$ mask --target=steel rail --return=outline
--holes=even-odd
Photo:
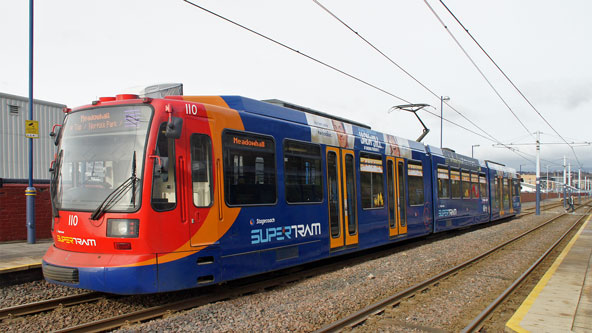
[[[247,294],[307,278],[335,268],[340,267],[344,263],[335,263],[280,276],[261,281],[253,282],[237,286],[231,289],[219,290],[215,290],[208,294],[196,296],[166,304],[159,305],[129,313],[111,317],[55,331],[56,332],[98,332],[115,329],[128,324],[138,323],[152,319],[162,317],[173,312],[186,310],[211,303],[234,298]]]
[[[347,327],[352,327],[361,323],[366,320],[369,316],[383,312],[387,306],[399,304],[404,299],[412,296],[423,290],[427,289],[441,280],[455,273],[468,266],[473,264],[504,247],[543,227],[568,214],[563,213],[503,243],[481,254],[458,265],[435,276],[408,288],[398,293],[370,305],[348,316],[323,327],[314,333],[327,332],[335,332]]]
[[[484,323],[514,290],[531,274],[534,269],[538,267],[557,246],[567,237],[570,232],[574,230],[583,219],[588,216],[588,215],[592,209],[589,209],[588,212],[583,215],[542,255],[518,278],[505,290],[491,303],[460,332],[474,332],[479,330]]]
[[[61,306],[68,306],[95,301],[105,297],[104,293],[93,292],[63,297],[31,303],[0,309],[0,321],[7,318],[21,316],[36,313],[52,310]]]
[[[338,262],[319,267],[298,272],[283,276],[244,285],[231,290],[193,297],[162,305],[155,306],[130,313],[103,319],[59,330],[55,332],[97,332],[115,329],[131,323],[137,323],[161,317],[172,312],[186,310],[214,302],[236,297],[282,284],[291,282],[340,267],[344,263]],[[362,258],[368,256],[373,257],[377,253],[370,253],[362,256]],[[378,252],[385,252],[390,250],[386,249]],[[359,259],[359,257],[353,259]]]

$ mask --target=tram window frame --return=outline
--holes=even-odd
[[[464,199],[470,199],[472,198],[471,191],[471,175],[470,171],[465,169],[461,169],[460,173],[461,183],[461,197]],[[465,178],[467,179],[469,180],[465,180]]]
[[[480,173],[479,176],[479,186],[480,196],[482,199],[487,198],[489,198],[489,194],[487,188],[487,178],[485,174],[484,173]]]
[[[195,207],[204,208],[210,207],[213,205],[214,197],[214,191],[213,164],[212,141],[209,135],[198,133],[193,133],[190,137],[191,178],[192,186],[192,201]],[[200,199],[199,193],[202,193],[202,197],[209,200],[209,204],[205,205],[196,203]],[[204,190],[199,187],[205,187],[209,188],[209,198],[203,195]],[[199,140],[205,139],[204,141],[200,141],[200,147],[196,144],[199,137]],[[206,161],[199,161],[201,157]],[[204,177],[208,180],[203,182]],[[205,184],[200,186],[199,183]]]
[[[448,166],[444,165],[438,165],[437,168],[437,184],[438,198],[441,199],[450,199],[451,197],[451,184],[450,171]],[[444,191],[444,186],[439,186],[442,184],[447,184],[446,189],[447,187],[447,195],[445,196],[443,195]],[[440,176],[445,174],[446,178]],[[445,171],[445,173],[441,173],[441,171]],[[447,181],[440,181],[444,179]]]
[[[499,186],[499,177],[496,175],[494,175],[492,184],[491,189],[492,199],[492,208],[494,208],[498,210],[501,208],[500,203]]]
[[[510,209],[511,205],[511,196],[510,181],[511,180],[506,177],[504,177],[502,181],[502,206],[504,209]],[[504,185],[504,180],[508,180],[507,181]],[[503,195],[507,193],[507,196]],[[505,205],[507,202],[507,208]]]
[[[332,238],[337,238],[341,237],[341,230],[340,225],[341,221],[340,208],[340,193],[338,155],[336,151],[330,150],[326,152],[327,176],[327,188],[329,223],[329,231]]]
[[[230,207],[249,206],[270,206],[278,204],[278,193],[276,143],[273,136],[250,132],[225,129],[222,133],[222,138],[224,185],[224,195],[226,204]],[[253,144],[232,146],[232,136],[238,140],[242,139],[255,140]],[[246,195],[242,193],[242,200],[238,200],[237,191],[236,186],[250,186]],[[257,141],[269,142],[271,148],[255,149]],[[274,190],[268,201],[262,201],[262,195],[269,195],[269,190]],[[244,180],[252,180],[246,184]],[[259,188],[264,185],[266,188]],[[243,152],[243,154],[238,154],[238,152]],[[267,163],[270,159],[272,163]],[[261,181],[266,182],[261,185]],[[246,159],[246,163],[253,162],[249,164],[245,164]],[[243,183],[239,183],[242,179]]]
[[[520,196],[521,188],[520,182],[518,178],[513,178],[514,182],[515,190],[515,196]]]
[[[454,199],[461,199],[462,195],[461,178],[461,174],[459,169],[455,168],[451,168],[450,171],[451,192],[451,198]],[[453,178],[453,173],[457,172],[455,173],[457,173],[458,180],[456,180],[457,183],[455,185],[455,180]],[[454,195],[457,194],[459,195]]]
[[[425,200],[424,181],[423,177],[424,175],[422,162],[417,160],[407,160],[407,176],[408,198],[408,202],[410,206],[423,206]],[[421,175],[411,175],[412,169],[416,172],[421,172]],[[412,165],[419,166],[419,170],[413,168],[409,166]]]
[[[471,171],[470,175],[471,179],[471,186],[470,190],[472,198],[474,199],[478,199],[480,198],[479,183],[479,175],[476,171]]]
[[[367,210],[383,209],[385,207],[384,200],[384,163],[382,155],[368,153],[366,152],[360,152],[359,168],[360,172],[360,181],[361,199],[362,209]],[[362,170],[368,167],[363,166],[362,160],[363,158],[377,161],[380,160],[380,172],[378,172],[378,168],[375,172],[367,171]],[[378,200],[378,204],[374,204],[374,199]],[[379,189],[380,190],[375,192],[374,188]],[[370,206],[366,205],[370,202]],[[377,184],[375,188],[374,183]]]
[[[324,199],[324,188],[323,183],[322,150],[320,145],[307,142],[290,139],[284,139],[283,144],[285,199],[288,204],[316,204],[323,203]],[[312,186],[312,192],[315,193],[316,200],[291,200],[293,191],[289,187],[298,187],[300,193],[304,193],[301,187],[305,185]],[[312,184],[303,184],[296,182],[289,184],[289,176],[294,176],[298,179],[313,177]],[[314,161],[318,168],[309,170],[300,168],[307,162]],[[304,153],[289,151],[291,145],[298,145],[306,151]],[[299,159],[296,168],[292,168],[289,164],[291,158]],[[309,153],[311,148],[316,151],[313,153]],[[292,171],[296,171],[296,175],[291,175]],[[312,174],[307,174],[309,172]]]
[[[177,205],[177,190],[178,188],[176,178],[176,148],[175,139],[166,137],[166,127],[168,123],[167,121],[160,123],[157,133],[156,143],[153,155],[158,156],[158,159],[154,159],[153,173],[152,178],[151,201],[151,205],[154,210],[158,212],[170,211],[175,209]]]

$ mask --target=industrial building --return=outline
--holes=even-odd
[[[27,239],[25,190],[27,186],[29,174],[29,140],[25,135],[25,127],[29,112],[28,108],[29,102],[28,98],[8,94],[0,93],[0,217],[0,242],[22,240]],[[49,191],[49,167],[56,150],[53,139],[49,135],[54,124],[61,124],[64,118],[63,109],[66,105],[34,99],[33,119],[38,121],[39,138],[33,139],[33,168],[34,187],[36,188],[35,205],[36,239],[47,239],[51,237],[50,231],[51,225],[51,209]]]
[[[29,102],[28,98],[4,93],[0,93],[0,178],[7,181],[27,179],[29,167],[28,140],[25,136],[25,122],[28,118],[28,112]],[[34,100],[33,119],[39,121],[39,139],[33,139],[33,178],[37,180],[49,180],[50,176],[48,171],[50,163],[53,159],[55,151],[55,145],[49,135],[54,124],[61,124],[64,117],[63,108],[67,106],[62,104],[38,100]]]

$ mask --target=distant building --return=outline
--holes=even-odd
[[[29,168],[28,140],[25,136],[25,122],[28,118],[28,98],[4,93],[0,93],[0,179],[20,180],[29,178],[28,172]],[[39,139],[33,139],[33,178],[37,180],[48,180],[50,176],[48,171],[50,163],[54,159],[55,147],[53,139],[48,136],[54,124],[61,124],[64,117],[63,109],[66,105],[34,99],[33,119],[39,121]]]

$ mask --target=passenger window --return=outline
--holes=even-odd
[[[379,155],[370,154],[361,152],[360,155],[360,172],[361,192],[362,208],[368,209],[369,208],[380,208],[384,206],[383,191],[383,172],[382,157]]]
[[[334,238],[338,237],[340,235],[339,216],[339,194],[338,173],[337,156],[334,151],[327,151],[327,166],[328,188],[329,221],[330,221],[331,236]]]
[[[196,207],[208,207],[212,204],[213,198],[213,189],[211,141],[209,136],[201,134],[192,134],[190,139],[191,149],[191,164],[192,176],[193,202]]]
[[[450,171],[451,179],[451,191],[452,197],[453,199],[457,199],[461,198],[461,189],[460,172],[454,169]]]
[[[159,211],[172,210],[176,205],[176,192],[175,169],[175,141],[165,136],[167,123],[165,122],[160,125],[157,139],[156,148],[153,155],[158,156],[154,160],[153,177],[152,196],[151,200],[152,206],[155,210]]]
[[[443,167],[438,167],[438,197],[442,199],[446,199],[450,198],[450,182],[449,171],[447,168]]]
[[[229,131],[223,134],[225,200],[230,205],[243,205],[274,204],[276,201],[276,178],[275,155],[275,144],[272,138],[265,136]]]
[[[462,170],[461,172],[462,180],[462,197],[466,199],[470,199],[471,197],[471,185],[470,172],[466,170]]]
[[[349,235],[355,235],[357,232],[357,209],[356,204],[357,200],[356,195],[355,173],[354,162],[354,155],[347,153],[345,157],[344,173],[346,177],[345,188],[344,190],[347,196],[346,207],[344,207],[345,212],[348,219],[348,231]]]
[[[321,151],[320,146],[289,140],[284,141],[284,161],[285,177],[286,199],[288,203],[299,203],[322,202],[323,194],[321,160]]]
[[[407,166],[408,168],[408,180],[409,202],[410,205],[424,205],[424,194],[423,171],[421,162],[417,162],[409,161]]]
[[[498,210],[499,210],[500,206],[499,197],[499,192],[498,194],[499,188],[499,181],[497,176],[494,176],[494,186],[491,188],[492,194],[493,207]]]
[[[398,180],[399,192],[398,190],[399,195],[398,199],[400,218],[400,226],[405,228],[406,224],[406,210],[407,204],[405,192],[406,185],[405,187],[404,166],[404,162],[399,160],[397,163],[397,168]]]
[[[393,160],[387,160],[387,190],[388,200],[389,222],[389,226],[392,228],[396,227],[395,204],[395,192],[393,175],[395,174],[394,171]]]
[[[503,181],[503,204],[504,210],[508,210],[510,205],[510,196],[509,198],[510,192],[510,188],[509,183],[507,178],[504,178]]]
[[[520,192],[521,188],[520,181],[518,179],[514,179],[515,193],[514,191],[515,195],[516,196],[520,196]],[[549,186],[548,184],[547,186]]]
[[[486,177],[484,174],[480,174],[479,176],[480,194],[482,198],[488,198],[487,183]]]
[[[480,197],[479,188],[479,176],[476,174],[472,172],[471,175],[471,194],[473,198],[478,198]]]

